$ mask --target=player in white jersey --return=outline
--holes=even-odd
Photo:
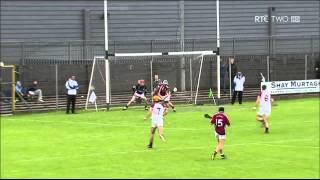
[[[257,120],[261,122],[262,122],[263,126],[265,129],[265,133],[269,133],[269,125],[268,120],[271,113],[271,104],[272,100],[271,99],[271,94],[267,89],[266,85],[264,85],[263,84],[261,93],[257,96],[256,105],[257,106],[259,106],[259,111],[256,117]]]
[[[164,117],[167,113],[165,103],[164,105],[161,101],[161,98],[158,96],[154,96],[153,98],[154,104],[152,104],[149,112],[145,118],[145,120],[151,116],[151,131],[150,140],[148,146],[148,148],[152,148],[153,146],[153,142],[156,129],[158,128],[158,132],[161,140],[165,143],[165,139],[163,133],[163,119]]]

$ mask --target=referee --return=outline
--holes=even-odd
[[[67,90],[67,102],[66,113],[69,114],[70,108],[70,104],[72,104],[72,108],[71,111],[74,115],[75,111],[75,106],[77,91],[79,88],[79,86],[76,80],[74,79],[77,78],[73,75],[72,77],[71,75],[71,79],[70,77],[66,82],[65,86]]]

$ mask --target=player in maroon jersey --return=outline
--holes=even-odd
[[[207,114],[205,114],[205,117],[210,119],[210,123],[215,126],[215,136],[217,139],[218,144],[217,145],[214,152],[212,153],[211,158],[213,160],[214,160],[217,154],[220,153],[222,159],[224,159],[226,158],[223,152],[223,150],[225,142],[226,137],[225,126],[230,126],[230,123],[228,118],[224,113],[224,107],[219,107],[219,109],[217,113],[212,116],[214,117],[212,117]]]
[[[170,100],[172,95],[170,91],[170,86],[169,88],[168,81],[166,80],[162,80],[164,81],[160,84],[159,85],[157,89],[155,90],[154,95],[156,95],[160,96],[162,101],[164,101],[167,107],[167,108],[171,107],[174,112],[176,112],[175,106],[174,106]]]

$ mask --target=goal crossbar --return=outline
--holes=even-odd
[[[176,55],[195,55],[199,54],[208,55],[215,55],[217,54],[216,51],[210,50],[206,50],[208,51],[186,51],[168,52],[159,52],[141,53],[120,53],[108,54],[108,56],[121,57],[128,57],[145,56],[155,56]]]

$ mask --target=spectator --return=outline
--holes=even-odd
[[[33,82],[30,86],[27,91],[30,96],[38,96],[38,102],[44,102],[42,96],[42,90],[38,88],[38,81],[33,81]]]
[[[153,95],[158,88],[162,82],[160,78],[159,80],[159,76],[156,74],[154,77],[155,81],[154,79],[153,86],[153,93],[152,93]]]
[[[223,89],[223,93],[226,93],[226,77],[225,79],[227,72],[227,66],[225,62],[224,61],[223,63],[221,58],[220,73],[220,89],[224,88]]]
[[[233,81],[235,77],[236,76],[238,71],[237,68],[237,64],[236,66],[235,61],[233,57],[229,57],[229,61],[230,63],[228,64],[227,69],[228,75],[230,74],[229,71],[229,64],[231,65],[231,90],[234,91],[234,89],[235,85]]]
[[[22,85],[20,81],[17,81],[16,84],[16,91],[17,97],[21,100],[19,101],[24,101],[25,100],[24,97],[26,96],[24,92],[23,94],[23,89]]]
[[[72,78],[69,78],[66,82],[65,86],[67,90],[67,102],[66,113],[69,114],[70,108],[70,104],[72,104],[72,108],[71,111],[74,115],[75,111],[75,107],[77,91],[79,88],[79,86],[76,80],[75,81],[76,77],[74,76],[74,75],[70,77]]]
[[[316,60],[315,67],[315,69],[316,79],[320,79],[320,56],[317,62]]]
[[[238,98],[239,104],[242,104],[242,98],[244,86],[245,79],[245,75],[244,77],[241,72],[238,72],[236,76],[234,78],[235,90],[234,88],[232,99],[232,106],[235,102],[235,100],[238,93]]]

